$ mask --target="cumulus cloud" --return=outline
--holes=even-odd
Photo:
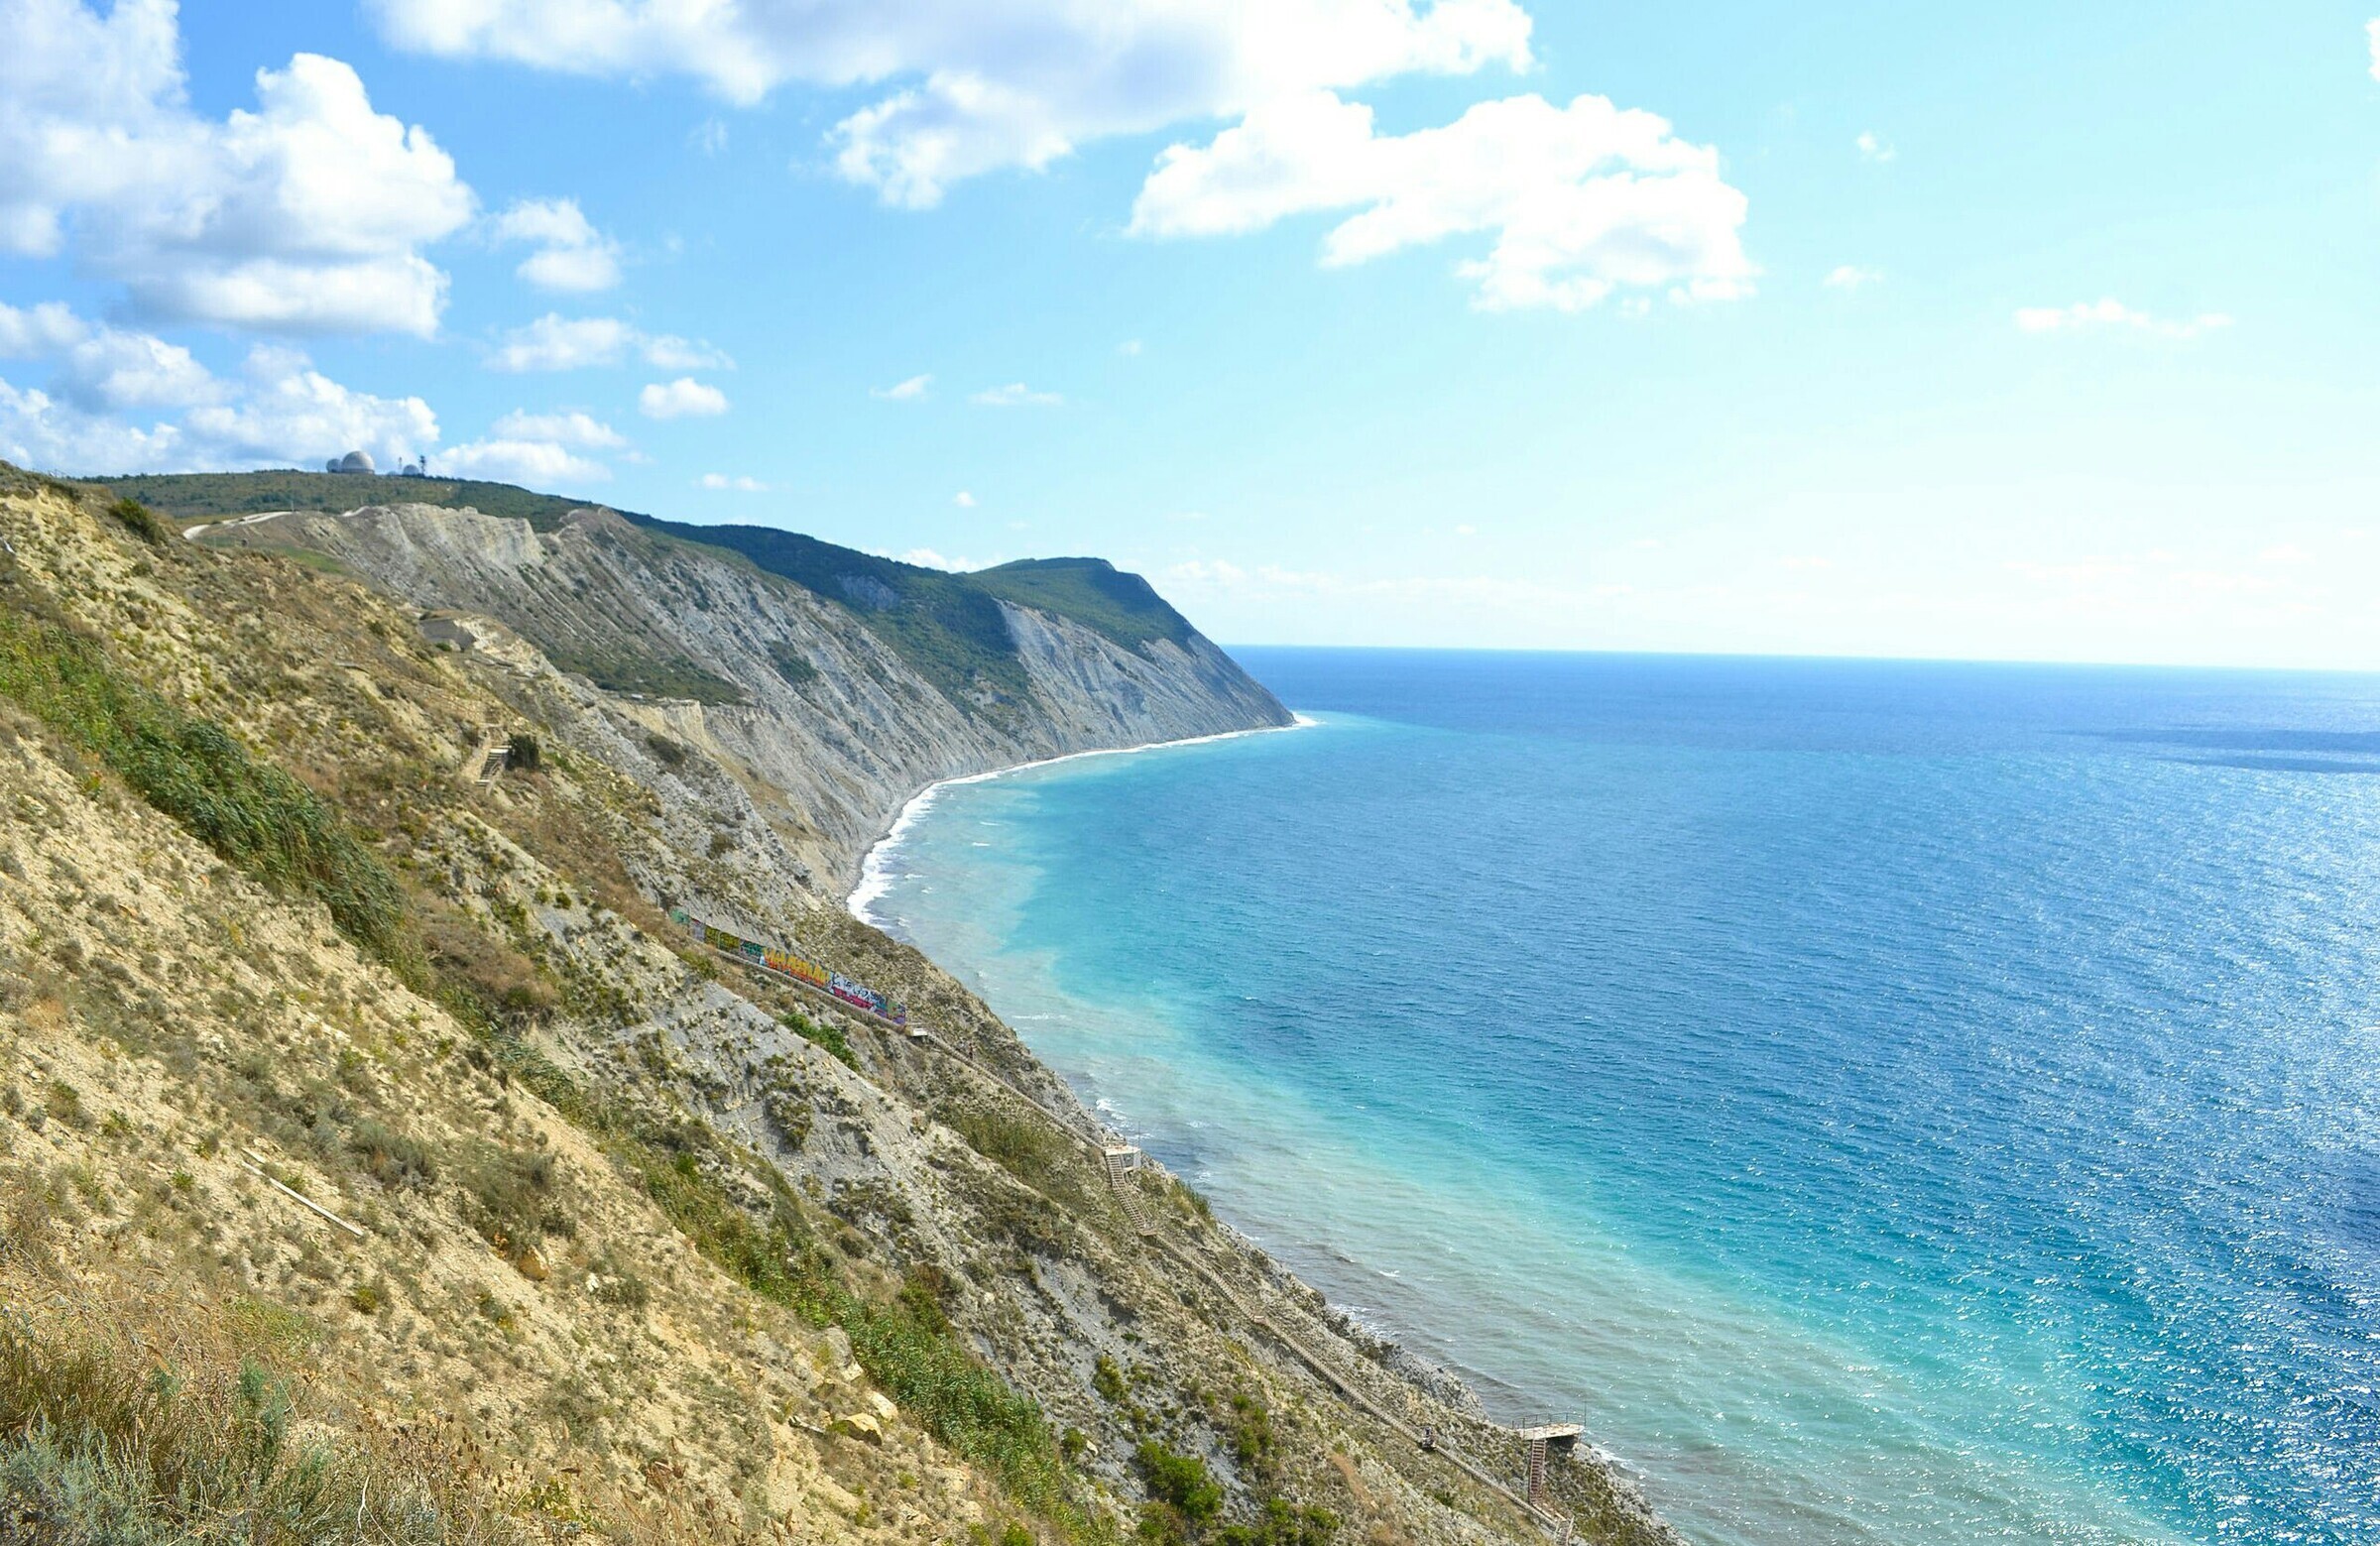
[[[236,380],[207,379],[206,401],[191,405],[178,422],[164,418],[145,425],[128,421],[113,411],[104,389],[81,402],[64,390],[55,394],[0,381],[0,458],[68,474],[220,470],[264,464],[305,466],[359,447],[390,466],[433,444],[439,434],[435,416],[419,397],[392,399],[356,391],[320,375],[302,353],[280,346],[253,349]],[[185,399],[194,391],[187,373],[176,365],[170,397]],[[134,402],[158,392],[144,387],[132,394]]]
[[[352,449],[364,449],[384,465],[394,465],[436,442],[439,432],[435,416],[420,397],[390,399],[354,391],[319,373],[304,354],[289,347],[266,345],[250,350],[242,385],[231,401],[193,408],[183,420],[185,428],[225,461],[289,458],[301,466]]]
[[[1864,131],[1855,138],[1854,147],[1862,161],[1877,164],[1889,163],[1895,159],[1897,152],[1895,148],[1882,140],[1871,131]]]
[[[621,279],[618,244],[595,228],[573,198],[518,200],[493,219],[489,229],[492,239],[501,244],[529,244],[536,249],[515,270],[521,278],[542,289],[583,294],[614,288]]]
[[[721,390],[688,377],[682,377],[670,382],[649,384],[642,389],[639,398],[640,412],[657,420],[693,416],[713,416],[726,413],[729,406],[727,398]]]
[[[1036,407],[1059,407],[1064,401],[1059,394],[1031,389],[1023,382],[1014,382],[972,394],[970,401],[979,406],[1000,408]]]
[[[374,111],[359,76],[342,61],[306,53],[255,75],[257,110],[234,110],[221,122],[200,118],[186,103],[172,0],[120,0],[103,19],[76,0],[0,1],[0,251],[51,257],[68,248],[94,272],[124,284],[139,315],[273,329],[434,332],[448,282],[420,251],[470,220],[474,196],[426,130]]]
[[[88,328],[64,303],[52,301],[21,309],[0,302],[0,357],[13,358],[40,357],[69,348],[87,336]]]
[[[705,490],[746,492],[750,493],[767,492],[769,486],[764,482],[750,476],[731,476],[715,472],[702,474],[696,481],[696,486]]]
[[[962,490],[955,494],[953,501],[954,506],[964,509],[975,509],[978,503],[976,498],[970,491]]]
[[[1450,125],[1401,136],[1377,135],[1370,108],[1321,91],[1266,103],[1203,147],[1176,145],[1163,152],[1135,202],[1130,230],[1148,237],[1216,236],[1258,230],[1290,215],[1353,209],[1323,240],[1323,263],[1342,267],[1464,234],[1494,233],[1488,255],[1456,265],[1484,309],[1539,306],[1583,310],[1623,287],[1667,292],[1674,300],[1730,298],[1748,294],[1757,272],[1739,243],[1747,200],[1720,178],[1717,150],[1678,139],[1665,119],[1587,94],[1560,108],[1533,94],[1477,104]]]
[[[484,439],[461,444],[436,454],[432,461],[437,474],[543,488],[581,486],[608,480],[612,474],[607,466],[554,441],[504,436],[500,432]]]
[[[2117,330],[2174,338],[2187,338],[2230,326],[2232,318],[2224,313],[2208,312],[2185,319],[2159,318],[2108,297],[2091,302],[2081,302],[2061,307],[2024,307],[2013,313],[2019,330],[2035,334],[2104,330]]]
[[[130,408],[186,407],[218,397],[218,384],[185,348],[144,332],[86,323],[60,302],[48,302],[22,309],[0,303],[0,357],[54,359],[53,390],[75,407],[95,414]]]
[[[898,561],[917,566],[953,572],[968,572],[987,566],[974,559],[962,556],[947,556],[935,549],[921,546],[912,548],[895,555]]]
[[[582,412],[573,411],[553,414],[533,414],[518,410],[499,419],[491,429],[492,438],[542,441],[594,450],[617,450],[627,447],[627,439],[609,425]]]
[[[1853,265],[1842,265],[1831,271],[1824,281],[1825,287],[1850,292],[1854,292],[1882,282],[1885,274],[1878,269]]]
[[[616,317],[566,318],[551,312],[508,332],[488,357],[489,368],[514,373],[557,371],[620,365],[632,355],[660,370],[734,369],[734,360],[712,346],[672,335],[650,335]]]
[[[888,401],[907,402],[920,401],[926,398],[932,379],[931,374],[920,374],[903,380],[891,387],[883,389],[871,389],[871,396]]]
[[[838,172],[895,205],[930,207],[954,181],[1002,168],[1040,169],[1093,139],[1235,115],[1286,93],[1356,87],[1414,72],[1465,74],[1489,65],[1528,66],[1531,20],[1514,0],[1177,0],[1162,4],[1101,5],[1072,0],[924,0],[893,6],[871,0],[817,0],[803,5],[675,5],[656,0],[370,0],[384,35],[395,45],[446,57],[503,59],[550,69],[619,77],[683,72],[733,103],[752,104],[785,83],[844,89],[881,86],[883,93],[836,123],[828,138]]]
[[[2380,18],[2376,18],[2366,23],[2366,38],[2369,60],[2369,72],[2374,80],[2380,81]]]

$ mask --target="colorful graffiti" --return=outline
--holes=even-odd
[[[701,942],[750,964],[805,984],[859,1010],[900,1026],[906,1023],[905,1010],[867,986],[793,954],[740,936],[696,918],[681,908],[670,908],[668,917]]]

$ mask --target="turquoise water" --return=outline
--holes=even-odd
[[[1246,1230],[1365,1321],[1469,1373],[1496,1411],[1577,1413],[1691,1537],[1707,1542],[2380,1541],[2380,679],[1846,662],[1250,650],[1249,666],[1317,724],[1294,731],[1057,765],[943,790],[887,855],[873,914],[971,980],[1045,1058]]]

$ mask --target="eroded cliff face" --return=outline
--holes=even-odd
[[[582,510],[547,534],[520,522],[414,504],[224,525],[195,535],[202,543],[314,550],[417,609],[466,615],[456,645],[498,651],[577,738],[666,783],[686,766],[670,748],[698,748],[735,787],[687,774],[679,836],[719,860],[747,879],[696,899],[737,907],[838,899],[857,882],[862,856],[909,796],[933,781],[1046,757],[1287,724],[1290,717],[1274,697],[1202,636],[1126,646],[1082,622],[1002,601],[999,605],[1027,687],[1021,695],[982,681],[950,696],[852,609],[723,551],[655,535],[607,511]],[[507,632],[554,666],[504,646]],[[500,631],[470,626],[471,615],[502,623]]]

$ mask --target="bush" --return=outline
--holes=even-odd
[[[107,513],[143,540],[155,546],[164,546],[174,538],[175,533],[163,520],[146,506],[131,498],[120,498],[109,507]]]
[[[559,1199],[557,1168],[551,1156],[545,1152],[513,1150],[483,1143],[473,1157],[463,1179],[469,1197],[471,1222],[491,1245],[510,1259],[520,1260],[545,1235],[569,1235],[575,1230]]]
[[[1220,1514],[1224,1499],[1223,1488],[1198,1457],[1178,1454],[1155,1442],[1143,1442],[1136,1451],[1135,1464],[1147,1488],[1151,1505],[1143,1514],[1141,1534],[1152,1540],[1177,1540],[1195,1536]]]
[[[822,1047],[846,1066],[858,1070],[856,1056],[841,1025],[822,1021],[797,1012],[788,1012],[779,1019],[782,1024],[807,1040]]]
[[[1265,1501],[1261,1519],[1253,1526],[1230,1526],[1215,1532],[1210,1546],[1330,1546],[1341,1525],[1337,1514],[1321,1507],[1296,1507],[1277,1497]]]
[[[357,1123],[348,1137],[349,1145],[372,1176],[386,1187],[419,1189],[435,1181],[437,1172],[434,1160],[425,1145],[408,1135],[392,1130],[376,1121],[366,1119]]]

